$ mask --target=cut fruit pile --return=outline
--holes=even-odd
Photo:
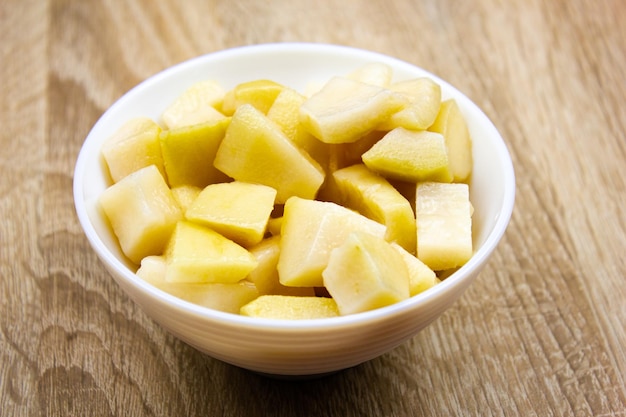
[[[98,199],[124,254],[138,267],[137,275],[162,290],[193,303],[234,314],[275,319],[312,319],[359,313],[399,302],[435,286],[441,276],[463,265],[472,255],[472,210],[467,183],[472,169],[471,140],[466,123],[454,99],[442,100],[440,86],[428,77],[393,82],[391,67],[376,62],[332,78],[314,92],[303,93],[270,80],[252,80],[225,91],[215,79],[199,82],[184,92],[164,111],[159,121],[143,118],[130,120],[105,142],[102,151],[112,182]]]

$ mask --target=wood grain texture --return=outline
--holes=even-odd
[[[508,416],[626,416],[626,262],[623,255],[626,244],[626,91],[625,4],[622,0],[522,1],[478,0],[470,2],[390,0],[385,2],[277,0],[272,2],[232,1],[6,0],[0,3],[0,148],[0,339],[0,413],[4,416],[295,416],[432,416],[455,415]],[[481,106],[500,130],[511,151],[517,175],[517,201],[510,228],[485,271],[457,304],[426,330],[388,354],[357,367],[319,380],[294,382],[268,379],[230,366],[203,355],[168,334],[137,308],[109,277],[89,247],[75,218],[71,189],[74,162],[84,138],[95,121],[124,92],[147,77],[175,63],[227,47],[277,41],[307,41],[337,43],[379,51],[412,62],[447,79]]]

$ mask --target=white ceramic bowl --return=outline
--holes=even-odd
[[[482,111],[463,94],[438,77],[408,63],[377,53],[340,46],[318,44],[285,43],[250,46],[226,50],[199,57],[172,67],[148,79],[128,92],[106,111],[88,135],[78,157],[74,177],[74,197],[78,218],[91,245],[114,279],[149,316],[182,340],[213,357],[234,365],[265,374],[298,376],[323,374],[351,367],[381,355],[406,341],[438,317],[459,298],[484,266],[506,229],[513,209],[515,189],[514,171],[509,153],[498,131]],[[474,233],[475,253],[468,263],[437,286],[408,300],[378,310],[337,318],[297,321],[255,319],[221,312],[198,306],[169,295],[138,278],[122,255],[96,204],[97,198],[108,184],[100,151],[103,141],[123,123],[133,117],[148,116],[157,120],[164,108],[192,83],[206,79],[217,79],[226,89],[242,82],[260,78],[271,79],[302,91],[309,81],[323,81],[334,75],[345,74],[368,62],[384,62],[394,68],[395,80],[424,76],[430,76],[441,85],[444,98],[454,97],[467,119],[473,140],[474,166],[471,183],[471,200],[474,206]]]

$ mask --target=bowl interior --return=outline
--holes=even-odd
[[[86,139],[76,164],[74,182],[74,197],[79,220],[93,248],[109,269],[125,280],[125,284],[137,287],[164,301],[176,303],[179,308],[206,315],[242,322],[248,319],[213,311],[177,300],[146,284],[134,274],[135,268],[123,255],[97,204],[97,199],[110,182],[100,152],[103,142],[126,121],[134,117],[146,116],[158,120],[163,110],[190,85],[201,80],[216,79],[227,89],[245,81],[263,78],[270,79],[302,92],[309,83],[319,83],[337,75],[347,74],[365,63],[380,62],[390,65],[394,71],[394,81],[424,76],[430,77],[441,85],[444,98],[455,98],[467,120],[473,141],[474,168],[470,185],[470,197],[475,209],[473,222],[475,255],[465,266],[432,290],[418,296],[421,300],[433,296],[469,276],[468,272],[483,264],[500,239],[508,223],[513,207],[515,184],[511,160],[505,145],[497,130],[481,110],[464,95],[442,79],[408,63],[377,53],[345,47],[319,44],[298,44],[284,43],[235,48],[192,59],[155,75],[132,89],[107,110],[95,125]],[[336,319],[324,319],[328,325]]]

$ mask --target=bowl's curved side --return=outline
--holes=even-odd
[[[239,323],[235,327],[231,322],[196,314],[191,309],[179,309],[173,304],[155,302],[150,296],[131,285],[123,278],[117,280],[133,300],[154,320],[174,335],[195,348],[215,358],[239,367],[266,374],[299,376],[324,374],[352,367],[377,357],[402,344],[436,319],[462,295],[479,271],[474,270],[471,278],[454,287],[443,297],[433,297],[407,308],[398,308],[396,313],[384,315],[367,320],[347,320],[332,327],[310,322],[296,326],[259,326],[253,323]]]
[[[504,233],[512,212],[515,192],[514,174],[510,156],[503,141],[494,125],[474,103],[445,81],[413,65],[377,53],[344,47],[319,44],[271,44],[237,48],[193,59],[166,70],[143,82],[126,94],[105,112],[87,137],[76,163],[74,179],[74,196],[77,215],[91,246],[120,286],[156,321],[175,335],[203,352],[229,363],[263,373],[291,375],[321,374],[346,368],[376,357],[405,341],[434,320],[460,297],[481,270]],[[391,65],[398,80],[428,75],[441,84],[444,97],[454,97],[467,119],[474,143],[474,169],[471,181],[471,198],[475,208],[474,234],[476,253],[469,262],[453,275],[431,290],[398,304],[374,311],[335,319],[313,320],[300,323],[252,319],[224,313],[197,306],[176,298],[149,285],[134,274],[134,267],[125,259],[102,213],[98,210],[97,199],[108,184],[106,169],[100,155],[101,145],[120,125],[132,117],[147,116],[157,120],[163,109],[187,87],[195,82],[211,78],[219,80],[227,88],[254,78],[269,78],[297,89],[304,89],[307,81],[320,82],[338,74],[347,73],[368,62],[382,62]]]

